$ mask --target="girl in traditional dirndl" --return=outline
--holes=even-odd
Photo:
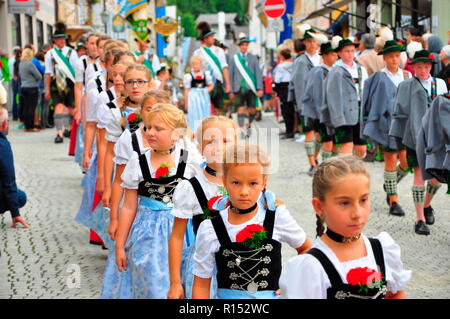
[[[107,263],[105,271],[101,293],[101,298],[106,299],[113,298],[115,290],[111,289],[119,279],[120,273],[117,268],[116,263],[114,249],[114,241],[116,237],[118,222],[119,212],[125,190],[121,186],[122,181],[121,177],[126,165],[131,158],[134,152],[140,155],[150,148],[150,146],[144,136],[144,126],[142,121],[138,129],[132,132],[128,129],[124,131],[114,146],[114,152],[115,156],[113,160],[116,166],[114,181],[112,186],[110,215],[105,218],[109,219],[108,236],[106,240],[109,244],[110,249]],[[170,103],[170,97],[167,92],[160,90],[152,90],[144,94],[141,101],[139,118],[142,119],[146,118],[149,112],[154,105],[158,103]]]
[[[362,232],[368,220],[370,211],[369,189],[370,179],[369,173],[363,162],[352,155],[332,158],[320,164],[313,178],[313,198],[312,202],[317,218],[317,237],[312,248],[306,254],[291,258],[283,270],[279,281],[282,297],[294,299],[360,299],[399,298],[406,297],[403,291],[411,276],[411,271],[403,269],[400,252],[400,248],[385,231],[373,238],[367,238]],[[327,224],[327,231],[323,228]]]
[[[228,193],[228,198],[222,198],[214,202],[213,208],[221,211],[220,215],[212,219],[203,221],[200,225],[197,235],[194,259],[194,275],[193,298],[210,298],[211,280],[217,266],[217,280],[218,284],[217,297],[221,299],[236,299],[277,298],[278,282],[281,271],[282,260],[281,251],[281,242],[285,242],[300,253],[306,252],[311,247],[311,242],[284,205],[276,205],[274,193],[265,190],[267,181],[269,162],[267,155],[256,145],[238,144],[229,146],[224,153],[223,176],[224,184]],[[266,205],[262,205],[258,200],[262,196]]]
[[[173,207],[173,193],[177,184],[183,180],[199,174],[201,161],[199,156],[191,153],[193,149],[175,142],[182,136],[182,130],[187,128],[183,112],[171,104],[159,104],[152,109],[144,120],[145,126],[145,137],[148,141],[151,149],[140,156],[134,152],[122,175],[122,187],[126,189],[124,202],[119,215],[119,226],[117,232],[115,245],[116,261],[118,269],[121,273],[120,280],[115,283],[114,289],[114,297],[121,298],[139,298],[162,299],[166,298],[170,283],[168,257],[169,238],[173,225],[173,217],[170,213]]]
[[[234,121],[224,116],[212,116],[203,119],[196,134],[200,149],[205,159],[202,173],[178,184],[175,190],[173,199],[174,207],[171,213],[175,218],[173,230],[170,238],[169,257],[171,283],[168,295],[168,299],[192,298],[193,274],[193,257],[195,250],[195,235],[201,222],[218,215],[218,211],[212,208],[213,201],[227,194],[223,184],[221,171],[222,153],[224,146],[236,143],[236,125]],[[217,284],[211,291],[211,299],[215,296]],[[183,243],[186,236],[188,248],[183,250]]]
[[[211,75],[209,71],[203,71],[203,59],[198,56],[193,56],[190,61],[191,65],[191,72],[184,75],[185,101],[185,110],[187,113],[188,124],[190,129],[194,132],[196,131],[198,126],[204,118],[211,116],[211,105],[209,93],[213,90],[214,87]]]

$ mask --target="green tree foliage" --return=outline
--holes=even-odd
[[[167,5],[177,5],[177,13],[181,18],[181,23],[184,30],[184,36],[196,37],[197,35],[195,28],[195,19],[201,14],[216,13],[222,11],[226,13],[237,13],[240,18],[243,18],[247,12],[248,8],[248,0],[167,0]]]

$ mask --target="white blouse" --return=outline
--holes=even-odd
[[[184,180],[179,183],[175,189],[173,197],[174,208],[171,212],[172,215],[178,218],[189,219],[193,218],[193,216],[198,215],[203,213],[191,182]],[[204,192],[207,199],[209,199],[215,196],[222,196],[226,194],[225,188],[221,185],[216,184],[208,181],[204,175],[204,171],[196,176]]]
[[[211,278],[215,267],[215,254],[220,250],[220,244],[210,219],[201,222],[197,233],[196,242],[196,248],[194,256],[194,263],[193,274],[198,277],[205,278]],[[272,238],[277,241],[284,242],[293,248],[297,249],[303,245],[306,239],[306,232],[300,227],[284,205],[279,205],[276,210],[274,226]],[[251,224],[256,224],[263,225],[266,212],[264,208],[259,205],[257,214],[250,220],[243,224],[237,225],[233,225],[228,222],[228,209],[223,210],[219,213],[223,220],[229,236],[232,242],[236,242],[236,235],[247,226]]]
[[[173,162],[176,163],[176,167],[171,167],[169,170],[169,176],[175,175],[177,170],[180,154],[180,149],[182,148],[188,150],[188,156],[185,170],[184,177],[188,179],[201,173],[200,165],[202,162],[201,156],[198,156],[190,146],[186,147],[181,147],[182,143],[177,143],[175,146],[175,150],[173,153]],[[139,183],[144,180],[139,163],[139,157],[137,153],[133,152],[131,157],[125,168],[121,177],[122,181],[121,187],[129,189],[138,189]],[[149,164],[150,173],[153,178],[155,176],[156,170],[151,164],[151,151],[146,151],[145,155]]]
[[[97,111],[98,113],[99,93],[97,88],[97,84],[95,80],[98,77],[94,77],[96,78],[90,80],[87,84],[86,87],[87,97],[86,120],[88,122],[98,122]],[[102,87],[105,88],[106,86],[106,82],[103,76],[100,76],[99,78],[102,84]]]
[[[109,122],[105,125],[106,133],[105,137],[107,141],[115,143],[117,142],[124,131],[121,125],[122,115],[122,111],[117,107],[110,109],[111,116]],[[126,116],[132,113],[139,113],[140,109],[138,108],[134,108],[126,107],[125,112]]]
[[[330,281],[324,269],[318,260],[314,256],[307,254],[303,254],[291,258],[283,268],[279,283],[282,298],[297,299],[327,299],[327,289],[331,287]],[[410,281],[412,272],[409,270],[404,270],[401,255],[400,247],[392,238],[388,233],[382,231],[376,238],[380,241],[383,252],[385,264],[385,275],[388,291],[394,293],[404,289],[407,283]],[[364,240],[367,252],[367,256],[357,259],[344,262],[340,262],[332,250],[319,238],[315,240],[313,247],[320,249],[329,259],[340,275],[343,282],[347,283],[346,276],[351,269],[359,267],[366,267],[376,270],[378,269],[370,242],[367,237],[363,235]]]
[[[191,83],[193,79],[192,76],[193,73],[195,77],[194,71],[191,70],[192,73],[186,73],[183,78],[184,88],[191,88]],[[208,71],[204,71],[206,72],[202,72],[202,78],[203,80],[203,75],[206,81],[206,86],[208,86],[211,84],[213,84],[212,79],[211,73]]]
[[[127,128],[122,134],[116,143],[114,147],[114,152],[115,156],[113,159],[114,163],[118,165],[126,165],[132,156],[134,151],[132,145],[132,134]],[[144,148],[142,133],[142,129],[138,129],[136,131],[136,135],[137,141],[142,154],[143,151],[145,151]]]
[[[99,94],[97,104],[97,117],[98,121],[97,126],[100,129],[105,129],[107,124],[111,121],[112,117],[112,113],[108,106],[106,105],[110,100],[108,94],[105,92],[107,91],[103,91]],[[112,101],[115,105],[116,103],[116,94],[113,86],[110,89],[114,97],[113,101]]]

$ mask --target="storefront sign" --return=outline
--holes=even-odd
[[[36,0],[9,0],[8,3],[8,13],[13,14],[23,14],[34,15],[36,11]]]

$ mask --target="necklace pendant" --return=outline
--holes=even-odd
[[[248,284],[247,289],[248,292],[252,293],[252,294],[257,292],[258,290],[258,284],[256,284],[256,283],[252,281],[252,282]]]

